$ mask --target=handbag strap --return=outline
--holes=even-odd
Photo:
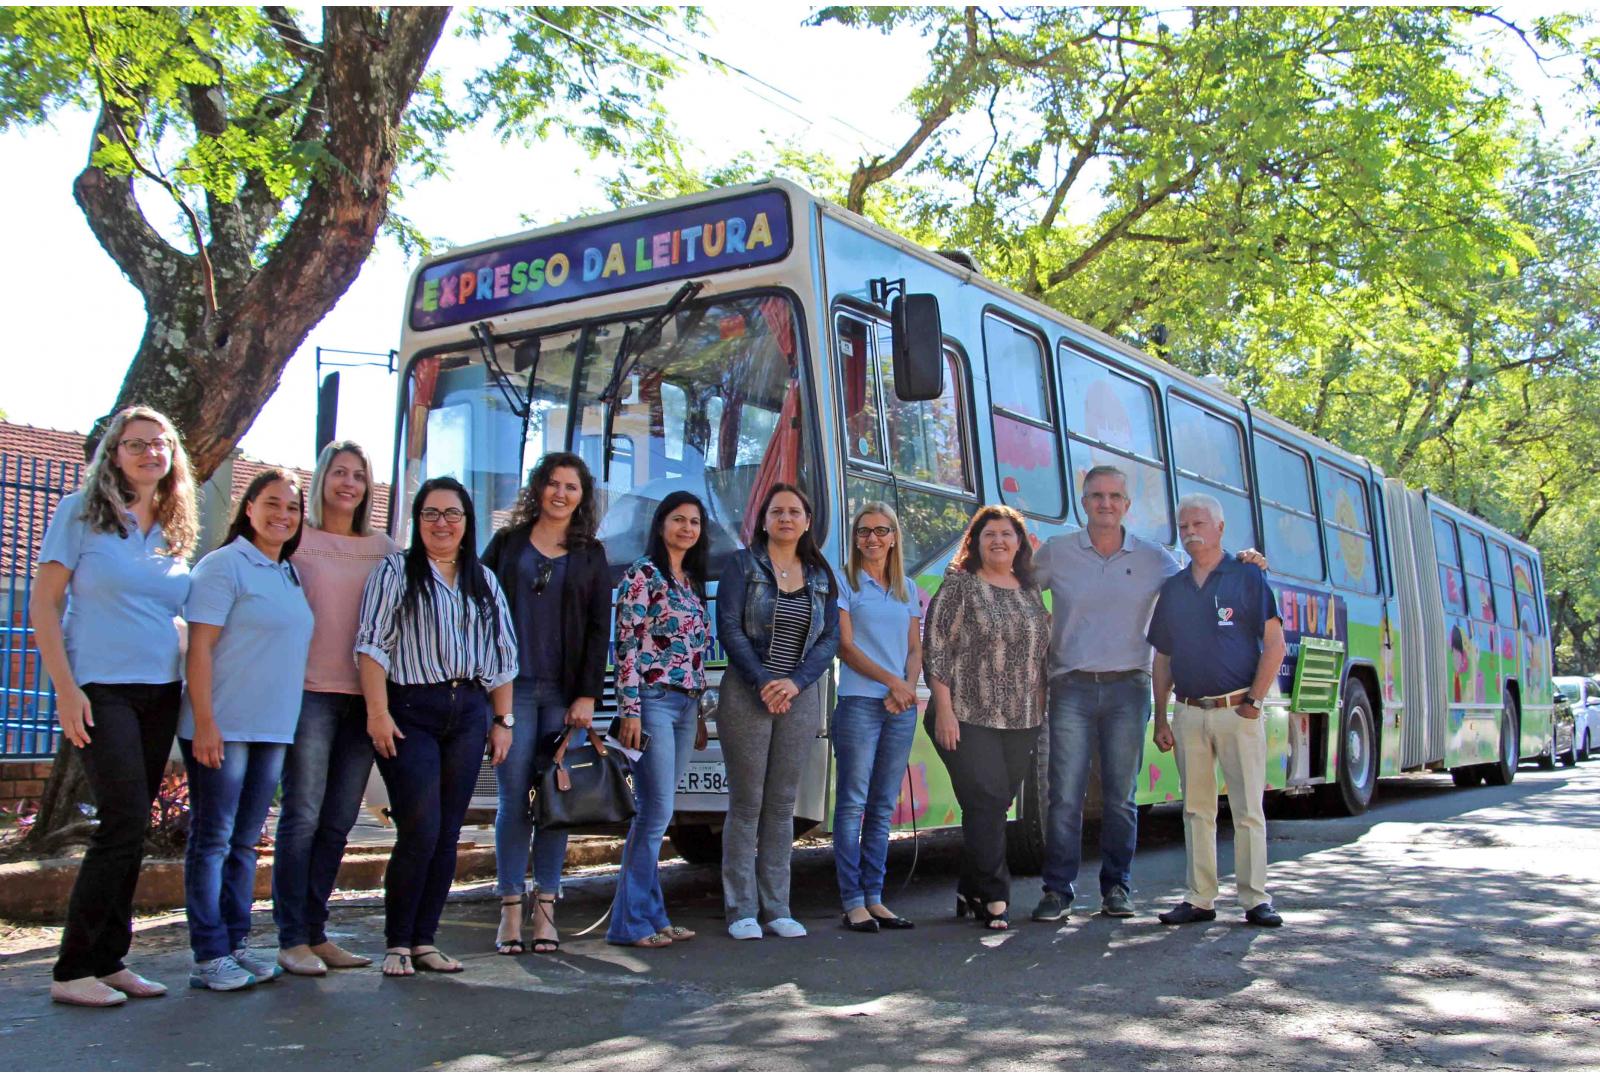
[[[555,769],[555,777],[557,789],[564,792],[571,789],[570,775],[564,763],[564,757],[574,728],[568,726],[563,733],[552,758],[552,763]],[[586,729],[588,740],[599,756],[604,757],[608,753],[592,725]]]

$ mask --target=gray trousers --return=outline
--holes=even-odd
[[[794,811],[802,768],[821,728],[820,683],[813,683],[794,700],[786,714],[769,715],[757,692],[731,671],[721,682],[716,724],[729,782],[729,807],[724,824],[722,874],[726,920],[730,923],[752,917],[764,922],[790,917],[789,896]]]

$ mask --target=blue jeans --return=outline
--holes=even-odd
[[[607,940],[616,943],[631,943],[670,926],[658,873],[661,845],[673,813],[677,786],[687,771],[697,725],[698,699],[680,690],[646,686],[641,691],[641,732],[649,737],[650,745],[633,767],[638,812],[631,823],[623,853]]]
[[[454,878],[459,834],[484,758],[490,716],[488,697],[480,683],[470,682],[402,686],[388,683],[389,710],[403,738],[396,740],[396,756],[376,759],[391,800],[397,836],[385,874],[385,932],[387,948],[431,946]]]
[[[831,725],[833,750],[838,763],[832,838],[842,906],[846,911],[859,906],[881,904],[891,822],[915,733],[916,709],[892,715],[881,699],[862,696],[839,697]]]
[[[1092,753],[1099,753],[1102,795],[1100,888],[1103,896],[1116,886],[1131,889],[1131,866],[1137,842],[1137,816],[1134,793],[1141,764],[1145,731],[1151,709],[1151,683],[1148,675],[1136,674],[1111,683],[1077,682],[1059,676],[1051,681],[1049,716],[1049,796],[1043,881],[1045,889],[1071,900],[1081,859],[1082,814]]]
[[[273,913],[281,948],[324,944],[329,898],[334,887],[349,833],[357,818],[375,754],[366,730],[365,705],[362,695],[305,690],[295,740],[288,750],[284,766],[282,804],[276,833],[272,883]]]
[[[535,837],[527,794],[550,762],[555,738],[563,730],[567,704],[557,684],[548,680],[518,680],[514,685],[513,712],[519,720],[507,758],[494,769],[499,797],[494,825],[498,896],[517,897],[530,890],[527,875],[532,837],[533,888],[542,893],[558,895],[569,832],[544,829]]]
[[[286,744],[254,742],[225,742],[221,768],[211,769],[194,759],[191,740],[179,739],[189,781],[190,815],[185,861],[185,904],[193,957],[198,964],[222,957],[243,946],[248,936],[256,875],[257,845],[279,781],[287,748]]]

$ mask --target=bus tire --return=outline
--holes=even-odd
[[[1325,808],[1336,816],[1356,816],[1365,812],[1375,792],[1379,766],[1377,737],[1372,708],[1364,684],[1353,678],[1347,682],[1340,728],[1340,746],[1335,767],[1335,782],[1324,786],[1321,793]]]
[[[1449,769],[1455,786],[1462,788],[1472,788],[1484,780],[1481,766],[1464,766]]]
[[[1508,695],[1502,710],[1502,719],[1499,744],[1499,760],[1478,767],[1485,783],[1491,786],[1502,786],[1510,784],[1515,778],[1519,759],[1520,737],[1520,716],[1517,703]]]
[[[1042,870],[1045,853],[1045,827],[1047,754],[1041,753],[1036,756],[1033,767],[1023,782],[1018,797],[1018,814],[1014,820],[1007,822],[1006,839],[1007,864],[1012,875],[1029,876],[1039,874]]]
[[[674,824],[669,827],[669,837],[676,852],[691,865],[719,865],[722,857],[722,840],[720,832],[708,824]]]

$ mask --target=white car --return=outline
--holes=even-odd
[[[1600,752],[1600,678],[1580,676],[1562,676],[1554,678],[1557,688],[1565,696],[1573,711],[1575,724],[1574,743],[1579,760],[1589,760],[1592,752]]]

